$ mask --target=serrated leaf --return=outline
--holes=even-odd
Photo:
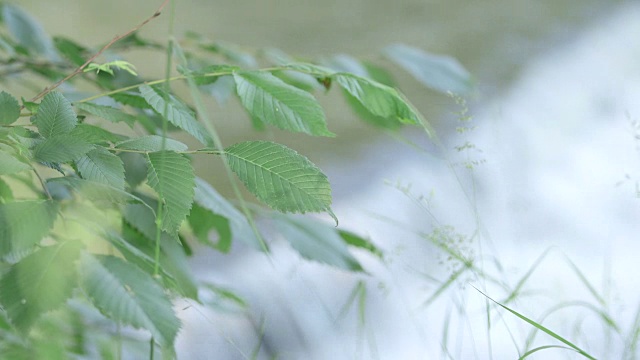
[[[424,85],[430,88],[444,93],[451,92],[458,94],[466,94],[472,89],[472,79],[469,73],[456,59],[446,56],[430,54],[420,49],[401,44],[395,44],[385,48],[383,52],[386,56],[411,74]]]
[[[77,118],[71,106],[71,104],[63,95],[58,92],[49,92],[43,99],[39,107],[38,112],[34,117],[34,122],[42,136],[46,138],[67,134],[77,125]]]
[[[236,72],[233,74],[236,84],[237,92],[245,109],[254,117],[285,130],[300,132],[318,136],[336,136],[327,129],[325,116],[321,107],[313,96],[306,92],[288,84],[269,73],[261,72]]]
[[[188,150],[188,146],[179,141],[173,139],[167,138],[164,139],[164,148],[163,145],[163,137],[156,135],[149,135],[137,138],[126,140],[116,144],[115,147],[118,149],[123,149],[141,151],[156,152],[164,150],[177,151],[184,151]]]
[[[148,183],[158,194],[163,205],[163,210],[162,228],[168,232],[175,234],[190,211],[194,196],[195,178],[192,166],[187,158],[177,153],[170,151],[163,151],[148,154]]]
[[[395,118],[404,123],[418,125],[424,122],[418,112],[403,98],[399,92],[395,89],[371,80],[347,73],[338,73],[333,76],[340,86],[363,105],[372,114],[385,118]]]
[[[194,114],[191,109],[174,96],[157,87],[153,87],[146,85],[140,87],[141,93],[148,103],[159,114],[166,117],[169,122],[185,131],[193,136],[206,146],[214,146],[213,141],[202,124],[197,121]]]
[[[244,242],[250,246],[257,250],[262,250],[262,245],[253,232],[247,218],[222,196],[210,185],[205,181],[196,177],[195,198],[195,202],[205,209],[210,211],[227,219],[231,230],[231,234],[234,238]]]
[[[36,146],[33,150],[33,155],[35,160],[42,162],[62,163],[76,160],[94,148],[94,145],[88,143],[71,135],[60,135],[47,139]]]
[[[281,144],[264,141],[250,141],[236,144],[226,149],[225,153],[230,167],[252,194],[272,208],[282,212],[295,212],[300,213],[325,211],[331,213],[331,190],[327,177],[312,163],[305,157]]]
[[[363,106],[361,102],[345,90],[343,90],[345,99],[347,103],[358,117],[364,121],[378,127],[391,130],[395,130],[399,129],[403,124],[394,117],[384,117],[373,114],[365,107]]]
[[[0,204],[0,256],[6,255],[12,252],[28,249],[42,240],[52,227],[57,215],[57,204],[52,201],[30,200],[32,201],[20,201]]]
[[[327,225],[311,219],[301,218],[281,215],[274,218],[277,227],[291,246],[307,259],[316,261],[347,270],[356,271],[362,271],[362,268],[355,258],[351,254],[335,227]]]
[[[98,147],[90,151],[75,162],[79,172],[84,179],[112,186],[119,190],[124,190],[124,167],[121,159],[102,147]]]
[[[74,137],[91,144],[117,143],[127,138],[122,135],[116,134],[106,130],[98,126],[83,123],[78,125],[68,134]]]
[[[11,124],[17,120],[20,115],[20,107],[18,101],[8,93],[3,90],[0,94],[0,124]]]
[[[51,39],[40,24],[28,14],[16,6],[4,3],[3,7],[3,19],[12,36],[17,40],[20,45],[27,49],[33,54],[43,55],[52,61],[58,61],[60,58],[55,48]]]
[[[325,77],[329,77],[335,74],[336,72],[329,68],[323,66],[307,63],[298,62],[296,63],[290,63],[285,65],[286,68],[296,71],[309,74],[320,78]]]
[[[76,108],[109,121],[115,123],[121,122],[125,122],[128,126],[133,127],[137,120],[136,116],[126,113],[123,110],[114,108],[109,106],[101,105],[90,103],[84,102],[86,103],[75,103]]]
[[[62,244],[43,248],[26,257],[12,266],[10,270],[0,279],[0,302],[11,321],[19,330],[26,332],[43,313],[58,308],[70,297],[77,284],[77,277],[76,268],[73,264],[77,259],[80,247],[78,242],[67,241]]]
[[[114,256],[93,256],[82,252],[80,263],[82,286],[94,305],[106,315],[116,321],[148,330],[161,345],[169,347],[173,346],[180,324],[172,309],[171,303],[164,293],[161,287],[154,281],[152,277],[133,265]]]
[[[142,96],[136,93],[126,92],[118,93],[108,95],[112,98],[121,104],[130,106],[135,108],[142,109],[153,109]]]
[[[29,165],[22,162],[17,159],[10,154],[5,152],[4,151],[0,157],[0,175],[7,175],[29,170],[31,169]],[[0,151],[2,150],[0,147]]]

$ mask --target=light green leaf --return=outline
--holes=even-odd
[[[91,144],[116,143],[126,138],[125,136],[113,133],[98,126],[83,123],[78,125],[68,134],[70,135]]]
[[[18,101],[8,93],[3,90],[0,94],[0,124],[11,124],[17,120],[20,115],[20,107]]]
[[[232,234],[228,219],[222,216],[216,214],[195,203],[194,203],[187,219],[192,230],[197,240],[206,245],[223,253],[227,253],[231,250]],[[210,233],[214,228],[218,235],[218,240],[215,244],[211,238]]]
[[[472,88],[472,79],[469,73],[456,59],[446,56],[436,55],[430,54],[420,49],[401,44],[395,44],[385,48],[384,53],[387,57],[403,68],[424,85],[430,88],[444,93],[451,92],[458,94],[467,94]]]
[[[367,239],[349,231],[341,230],[337,230],[340,236],[346,244],[359,248],[363,249],[378,257],[382,260],[384,255],[382,251],[378,248],[368,239]]]
[[[61,244],[43,248],[26,257],[12,266],[10,270],[0,279],[0,302],[11,321],[20,331],[27,332],[30,328],[43,313],[58,308],[72,295],[72,290],[77,286],[77,275],[74,263],[78,257],[80,246],[79,242],[68,241]]]
[[[192,166],[187,158],[177,153],[170,151],[162,151],[148,154],[148,183],[158,194],[164,207],[162,225],[163,230],[173,234],[176,234],[181,224],[189,213],[194,196],[195,178]]]
[[[76,108],[114,123],[125,122],[128,126],[133,127],[133,126],[137,120],[136,116],[129,114],[120,109],[108,106],[100,105],[86,102],[84,103],[75,103]]]
[[[33,150],[33,155],[35,160],[42,162],[64,163],[78,159],[94,148],[94,146],[86,142],[71,135],[62,135],[50,138],[37,145]]]
[[[332,215],[330,207],[331,201],[331,190],[327,177],[312,163],[305,157],[291,149],[276,143],[264,141],[250,141],[236,144],[226,149],[225,153],[231,168],[250,191],[259,199],[274,209],[283,212],[295,212],[299,213],[328,211]]]
[[[184,151],[188,150],[188,146],[179,141],[173,139],[167,138],[164,139],[164,149],[163,146],[163,137],[156,135],[149,135],[137,138],[126,140],[116,144],[115,147],[118,149],[123,149],[141,151],[156,152],[164,150],[177,151]]]
[[[0,146],[0,153],[1,151],[0,160],[0,175],[7,175],[29,170],[31,169],[29,165],[24,163],[20,161],[10,154],[6,152],[3,152]]]
[[[140,92],[148,103],[160,115],[165,116],[165,108],[166,110],[166,118],[169,122],[185,131],[193,136],[206,146],[214,146],[213,141],[202,124],[198,122],[192,110],[173,95],[167,93],[158,87],[153,87],[146,85],[140,86]]]
[[[79,159],[76,163],[78,170],[83,178],[88,180],[110,185],[119,190],[124,190],[124,167],[120,158],[100,146],[90,151]]]
[[[60,58],[51,39],[40,24],[28,14],[16,6],[4,3],[3,8],[3,19],[12,36],[18,41],[18,43],[27,49],[33,54],[43,55],[52,61],[59,61]]]
[[[42,136],[46,138],[67,134],[77,125],[77,119],[76,115],[73,111],[71,104],[63,95],[58,92],[51,92],[44,97],[40,104],[38,112],[34,117],[34,122]]]
[[[6,203],[14,201],[13,192],[10,186],[4,181],[0,177],[0,204]]]
[[[6,255],[12,252],[28,249],[42,240],[52,227],[57,215],[57,204],[52,201],[30,200],[32,201],[20,201],[0,204],[0,256]]]
[[[228,65],[222,64],[218,64],[212,65],[205,66],[196,70],[188,69],[178,65],[178,71],[183,75],[193,78],[195,84],[200,86],[205,85],[211,84],[215,82],[220,78],[222,74],[229,74],[237,70],[241,69],[237,66]],[[218,75],[211,75],[216,74]]]
[[[286,240],[305,258],[323,263],[347,270],[356,271],[362,271],[362,267],[352,255],[335,227],[310,219],[279,215],[274,218],[277,227],[281,232]]]
[[[324,136],[336,136],[327,129],[325,116],[321,107],[313,96],[306,92],[286,83],[269,73],[259,72],[235,72],[234,76],[238,94],[243,105],[252,116],[277,127],[286,130],[306,133],[311,135]]]
[[[340,86],[361,103],[368,111],[374,115],[386,118],[395,118],[404,123],[418,125],[424,122],[419,114],[399,92],[395,89],[368,79],[346,73],[339,73],[333,76]]]
[[[83,252],[80,260],[81,278],[82,286],[94,305],[98,308],[107,316],[119,322],[148,330],[161,345],[169,347],[173,346],[180,324],[172,309],[171,303],[160,286],[154,281],[152,277],[130,263],[113,256],[93,256]]]
[[[345,90],[343,90],[346,102],[357,116],[364,121],[373,125],[384,129],[395,130],[399,129],[403,124],[394,117],[384,117],[372,114],[367,108],[363,106],[361,102]]]
[[[205,209],[224,218],[226,218],[230,227],[232,236],[236,239],[238,239],[257,250],[262,250],[262,245],[253,232],[247,218],[222,196],[210,185],[202,179],[196,177],[195,202]]]

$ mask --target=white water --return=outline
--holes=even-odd
[[[473,114],[476,127],[469,138],[482,152],[472,157],[487,160],[470,172],[456,166],[460,181],[453,176],[449,164],[406,148],[406,154],[380,149],[371,161],[385,164],[382,172],[362,174],[350,167],[330,173],[332,180],[341,177],[361,177],[362,186],[349,197],[338,198],[334,210],[345,227],[368,236],[390,255],[385,265],[362,252],[357,255],[372,276],[355,276],[298,259],[286,246],[275,245],[271,262],[256,253],[235,258],[207,254],[196,262],[216,270],[205,278],[234,288],[251,302],[257,333],[264,319],[265,344],[283,359],[440,359],[443,328],[451,311],[448,348],[454,359],[489,359],[517,359],[530,327],[506,312],[493,310],[491,331],[486,328],[485,299],[471,285],[484,290],[495,299],[504,299],[506,292],[472,276],[460,280],[429,307],[420,306],[438,286],[420,274],[425,273],[444,281],[450,273],[426,241],[415,235],[417,231],[430,232],[434,224],[430,215],[392,186],[383,184],[383,178],[411,185],[412,194],[431,196],[430,211],[441,225],[452,225],[459,234],[470,235],[479,223],[482,235],[472,243],[476,260],[484,253],[484,270],[513,286],[546,249],[552,250],[524,286],[525,293],[509,306],[535,320],[550,307],[566,301],[582,300],[600,306],[565,260],[564,254],[574,262],[602,296],[625,337],[640,300],[640,204],[634,183],[640,179],[640,155],[631,122],[640,118],[640,6],[634,2],[582,35],[577,41],[532,61],[505,95]],[[190,307],[184,311],[181,303],[177,307],[185,323],[178,345],[180,359],[243,359],[259,341],[247,317]],[[607,333],[593,312],[569,307],[549,317],[544,324],[599,358],[622,358],[625,344],[620,335]],[[358,279],[367,283],[366,324],[358,328],[356,309],[340,316],[340,310]],[[567,350],[551,349],[538,353],[533,359],[580,358]],[[536,345],[559,344],[548,336],[538,333]],[[403,224],[399,227],[371,215],[383,214]],[[497,271],[488,256],[497,257],[505,272]],[[269,358],[263,348],[259,358]]]

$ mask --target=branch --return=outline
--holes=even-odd
[[[99,56],[110,47],[118,41],[128,36],[137,31],[152,20],[161,15],[162,9],[168,4],[169,0],[164,0],[164,1],[154,13],[154,14],[138,25],[134,27],[122,35],[115,36],[110,42],[105,45],[94,55],[70,74],[64,78],[49,87],[44,88],[41,92],[29,101],[34,102],[58,87],[63,83],[75,76],[83,72],[84,68],[94,61]]]

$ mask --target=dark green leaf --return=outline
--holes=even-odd
[[[91,103],[86,102],[84,103],[75,103],[76,108],[114,123],[124,122],[132,128],[137,120],[136,116],[126,113],[123,110],[114,108],[109,106],[99,105]]]
[[[112,98],[121,104],[130,106],[135,108],[142,109],[153,109],[141,95],[137,93],[125,92],[117,93],[109,95]]]
[[[222,196],[210,185],[202,179],[196,177],[195,202],[205,209],[228,220],[232,235],[235,239],[239,239],[255,249],[262,250],[262,246],[252,230],[247,218]]]
[[[80,246],[78,242],[67,241],[61,244],[44,248],[26,257],[11,267],[8,273],[4,275],[0,281],[0,302],[14,325],[22,331],[26,332],[43,313],[58,308],[70,297],[77,284],[77,275],[74,263],[78,257]]]
[[[142,85],[140,89],[142,95],[158,114],[165,116],[168,121],[174,125],[182,129],[193,136],[206,146],[214,146],[213,141],[202,124],[197,121],[194,114],[191,109],[174,96],[157,87],[151,87],[147,85]]]
[[[60,58],[55,48],[51,39],[40,24],[28,14],[19,8],[13,5],[4,3],[3,7],[3,19],[12,36],[25,48],[32,54],[42,55],[53,61],[58,61]]]
[[[307,63],[291,63],[284,66],[287,68],[296,71],[309,74],[314,76],[318,78],[329,77],[335,74],[336,72],[329,68],[318,65]]]
[[[119,190],[124,190],[124,168],[121,159],[104,148],[99,147],[92,150],[75,162],[82,178],[92,181],[109,185]]]
[[[384,53],[387,57],[402,67],[411,74],[424,85],[430,88],[444,93],[451,92],[458,94],[466,94],[472,89],[472,78],[466,69],[456,60],[450,57],[430,54],[419,49],[402,44],[395,44],[385,48]]]
[[[274,209],[284,212],[315,212],[326,211],[332,214],[330,207],[331,201],[331,190],[327,177],[312,163],[305,157],[291,149],[276,143],[264,141],[250,141],[236,144],[226,149],[225,153],[231,168],[250,191],[259,199]]]
[[[46,138],[67,134],[76,126],[77,122],[76,114],[74,113],[70,103],[63,95],[58,92],[51,92],[44,97],[40,104],[38,112],[34,117],[34,122],[42,136]]]
[[[129,186],[133,189],[139,185],[146,179],[147,173],[147,162],[145,158],[142,154],[134,153],[121,153],[117,155],[119,156],[123,162],[125,170],[125,180]]]
[[[387,86],[362,77],[346,73],[338,73],[333,77],[340,85],[345,90],[362,104],[368,111],[374,115],[385,118],[395,118],[404,123],[420,125],[424,122],[419,114],[397,90]]]
[[[13,97],[9,94],[4,91],[0,92],[0,124],[11,124],[17,120],[20,115],[20,107],[18,101]]]
[[[276,224],[287,241],[305,258],[348,270],[357,271],[361,271],[362,268],[355,258],[351,255],[343,240],[336,229],[332,226],[321,223],[315,220],[281,215],[275,217]]]
[[[336,136],[327,129],[325,116],[321,107],[313,96],[302,90],[287,84],[270,73],[258,72],[235,72],[234,76],[238,95],[247,111],[254,117],[285,130],[300,132],[320,136]]]
[[[80,66],[84,64],[86,60],[85,56],[88,52],[86,48],[69,39],[55,35],[53,39],[55,46],[62,56],[71,62],[76,66]]]
[[[57,203],[50,201],[33,200],[29,201],[10,202],[5,204],[0,204],[0,256],[6,255],[14,251],[18,251],[30,248],[42,240],[52,227],[57,215]]]
[[[195,178],[192,167],[189,160],[182,155],[171,151],[164,151],[148,154],[148,183],[158,194],[162,202],[164,211],[163,210],[162,228],[170,233],[176,234],[181,224],[189,213],[194,196]]]
[[[14,199],[12,190],[6,182],[0,178],[0,204],[8,203],[9,202],[13,202]]]
[[[185,76],[192,77],[197,85],[206,85],[211,84],[215,82],[219,79],[222,74],[229,74],[236,70],[240,70],[239,66],[223,65],[209,65],[196,70],[192,70],[178,67],[178,71]]]
[[[70,133],[71,136],[79,139],[91,144],[97,144],[116,143],[126,138],[125,136],[113,133],[102,128],[98,126],[82,123],[76,126]]]
[[[399,129],[403,124],[394,117],[384,117],[372,114],[367,108],[363,106],[361,102],[345,90],[343,90],[345,99],[347,103],[358,117],[366,122],[378,127],[386,129],[393,130]]]
[[[174,314],[171,303],[159,285],[154,281],[152,277],[130,263],[113,256],[93,256],[83,252],[80,262],[82,284],[85,291],[94,304],[98,308],[107,316],[117,321],[150,331],[154,338],[163,346],[172,347],[181,323]]]
[[[76,160],[94,148],[94,145],[88,143],[71,135],[60,135],[46,140],[37,145],[33,150],[33,155],[35,160],[42,162],[62,163]]]
[[[123,149],[141,151],[156,152],[164,150],[177,151],[185,151],[189,148],[183,143],[169,138],[165,138],[163,143],[163,137],[156,135],[149,135],[123,141],[114,146],[118,149]]]

